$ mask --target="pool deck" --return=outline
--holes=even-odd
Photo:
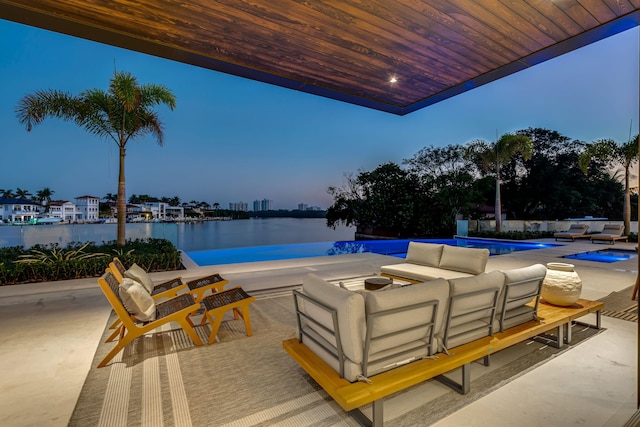
[[[0,426],[28,426],[32,425],[67,426],[110,312],[110,307],[93,278],[78,280],[0,287],[0,364],[4,373],[0,376]],[[436,426],[501,426],[574,425],[615,427],[623,425],[636,410],[636,323],[603,317],[604,332],[527,373],[438,422]],[[402,259],[374,254],[354,254],[337,256],[200,267],[185,259],[186,271],[151,274],[154,279],[159,280],[180,275],[188,279],[216,272],[253,294],[297,287],[305,274],[313,272],[328,280],[378,273],[380,265],[402,262]],[[578,241],[564,243],[560,246],[491,257],[486,270],[517,268],[535,263],[568,262],[574,264],[583,281],[583,299],[598,299],[633,285],[637,271],[637,259],[608,264],[577,260],[563,260],[562,255],[607,248],[634,249],[637,244],[617,243],[613,246]],[[502,413],[508,417],[495,417]]]

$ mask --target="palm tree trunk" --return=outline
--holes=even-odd
[[[117,245],[122,246],[126,245],[126,233],[125,229],[126,225],[126,198],[125,175],[125,150],[124,146],[120,146],[119,155],[119,170],[118,187],[117,210]]]
[[[502,219],[501,218],[501,206],[500,183],[500,167],[499,162],[496,162],[496,186],[495,203],[495,207],[494,212],[496,224],[496,233],[501,232]]]
[[[629,165],[625,169],[625,195],[623,211],[624,229],[624,234],[628,236],[631,230],[630,225],[631,207],[630,196],[630,174]]]
[[[501,231],[502,220],[501,217],[501,204],[500,187],[500,183],[499,179],[496,179],[496,185],[495,208],[495,213],[496,229],[496,233],[502,232]]]

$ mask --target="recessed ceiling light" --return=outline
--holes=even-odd
[[[389,80],[389,82],[393,84],[393,83],[397,83],[398,80],[396,76],[392,76]]]

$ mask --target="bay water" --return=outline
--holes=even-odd
[[[171,241],[177,248],[186,252],[233,248],[287,244],[344,241],[353,240],[355,235],[355,227],[337,226],[335,230],[327,227],[325,218],[252,218],[247,220],[217,221],[209,221],[190,223],[131,223],[126,225],[127,239],[163,238]],[[50,225],[0,226],[0,247],[19,246],[29,248],[37,244],[57,244],[63,247],[72,242],[83,242],[92,241],[98,244],[116,240],[117,224],[56,224]]]

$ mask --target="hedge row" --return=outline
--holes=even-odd
[[[170,241],[163,239],[138,239],[129,241],[126,245],[121,247],[114,242],[108,242],[98,246],[92,243],[88,245],[74,242],[61,249],[57,244],[49,245],[37,245],[29,249],[17,247],[0,248],[0,285],[4,285],[98,277],[103,274],[110,261],[117,255],[126,267],[136,263],[149,272],[160,271],[179,270],[184,268],[181,262],[180,253]]]

